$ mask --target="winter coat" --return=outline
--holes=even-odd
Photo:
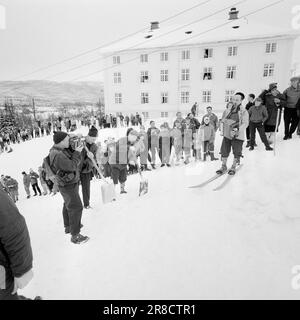
[[[18,183],[15,179],[11,178],[7,178],[9,179],[6,179],[5,184],[6,188],[10,191],[18,191]]]
[[[232,138],[229,133],[232,128],[237,128],[238,130],[238,134],[235,138],[239,140],[245,140],[245,136],[246,128],[248,127],[249,123],[249,115],[246,109],[242,107],[242,105],[238,106],[240,107],[234,109],[234,107],[225,110],[223,113],[221,122],[223,123],[223,127],[224,137],[229,138],[227,139],[232,139]],[[233,120],[234,122],[235,123],[229,124],[229,120]],[[235,112],[231,113],[232,110],[237,110],[237,112]]]
[[[286,101],[286,106],[284,107],[288,108],[295,109],[297,103],[300,98],[300,87],[299,85],[297,89],[293,88],[295,87],[290,86],[290,87],[285,90],[284,89],[283,96]]]
[[[38,183],[38,181],[39,175],[35,172],[31,172],[30,174],[29,172],[30,180],[31,184],[33,185],[37,183]]]
[[[79,166],[81,162],[81,154],[77,151],[73,151],[70,149],[61,149],[54,146],[50,150],[49,156],[50,160],[50,165],[54,173],[55,173],[58,185],[63,187],[67,185],[78,183],[80,178],[79,170]]]
[[[207,114],[203,116],[202,120],[201,125],[204,125],[204,119],[205,117],[209,117],[210,121],[210,123],[214,128],[215,131],[217,131],[218,127],[218,117],[213,113],[209,114]]]
[[[23,182],[24,186],[29,187],[30,185],[31,180],[29,175],[28,174],[24,174],[26,175],[23,175]]]
[[[15,277],[20,277],[32,269],[32,262],[33,260],[30,239],[28,231],[24,217],[19,212],[17,208],[11,199],[0,187],[0,290],[10,287],[13,283]]]
[[[85,148],[84,147],[81,153],[80,174],[81,173],[91,173],[93,170],[94,165],[93,164],[92,160],[87,156],[87,152]],[[95,143],[89,144],[90,143],[86,143],[88,150],[94,154],[94,158],[96,159],[96,155],[98,147],[97,146]]]
[[[261,93],[259,97],[262,98],[264,104],[267,110],[268,114],[268,118],[265,123],[265,124],[270,126],[274,126],[276,125],[277,115],[278,110],[283,108],[284,107],[286,102],[284,96],[280,93],[277,94],[277,96],[273,96],[270,91],[266,90]],[[280,100],[280,104],[277,105],[274,100],[276,98]]]
[[[268,118],[268,113],[266,107],[263,105],[258,106],[260,107],[256,107],[255,105],[251,107],[248,112],[249,112],[249,121],[256,123],[264,123]]]
[[[210,141],[208,142],[213,143],[215,139],[215,131],[214,126],[209,123],[208,125],[205,124],[201,125],[200,129],[199,130],[200,136],[203,142],[206,141]]]

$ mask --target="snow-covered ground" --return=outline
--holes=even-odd
[[[70,236],[64,234],[61,210],[63,201],[59,194],[54,197],[36,197],[26,200],[20,173],[31,168],[36,170],[52,145],[52,137],[39,138],[14,147],[14,152],[0,155],[0,172],[18,179],[20,192],[19,209],[26,219],[31,237],[34,256],[34,279],[22,293],[30,297],[40,295],[47,299],[245,299],[283,298],[300,299],[300,292],[292,288],[292,267],[300,264],[300,173],[299,169],[300,149],[300,139],[295,136],[293,140],[283,142],[281,132],[278,138],[278,151],[276,157],[270,152],[266,152],[258,136],[259,147],[254,151],[244,150],[243,167],[226,188],[219,191],[212,190],[223,178],[202,189],[189,189],[188,186],[199,183],[211,176],[219,166],[220,162],[192,163],[186,166],[160,168],[146,174],[149,181],[149,194],[138,198],[139,176],[128,177],[127,195],[118,195],[118,201],[103,206],[101,199],[100,181],[92,181],[91,210],[83,212],[83,233],[92,239],[83,245],[75,245],[70,242]],[[124,129],[108,129],[100,131],[101,139],[123,133]],[[217,155],[221,140],[218,136],[216,146]]]

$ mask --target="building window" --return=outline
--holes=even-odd
[[[148,54],[141,54],[140,57],[140,62],[143,63],[147,63],[148,61]]]
[[[142,112],[142,114],[145,120],[147,120],[149,117],[149,112]]]
[[[181,92],[181,102],[182,104],[189,103],[189,92],[187,91],[183,92]]]
[[[140,79],[141,83],[148,83],[149,79],[149,75],[148,71],[141,71],[141,74]]]
[[[237,46],[232,46],[228,47],[228,56],[236,56],[237,54]]]
[[[119,72],[115,72],[114,75],[114,83],[116,84],[117,83],[121,83],[121,73]]]
[[[168,81],[168,70],[161,70],[160,74],[161,76],[161,81],[164,82]]]
[[[168,92],[162,92],[161,95],[161,104],[165,104],[168,103]]]
[[[211,91],[203,91],[202,94],[202,99],[203,103],[210,103],[211,101]]]
[[[183,50],[182,53],[182,60],[186,60],[190,59],[190,50]]]
[[[120,64],[120,56],[113,56],[113,64]]]
[[[144,104],[148,104],[149,102],[149,94],[145,92],[142,92],[141,95],[141,103]]]
[[[160,61],[168,61],[168,52],[163,52],[161,53],[160,54]]]
[[[122,102],[122,93],[115,93],[115,104],[121,104]]]
[[[277,43],[266,43],[266,53],[275,53],[277,48]]]
[[[203,80],[212,80],[212,67],[205,67],[203,73]]]
[[[161,117],[164,118],[168,118],[168,112],[161,112]]]
[[[188,69],[182,69],[181,72],[181,79],[182,81],[186,81],[190,80],[190,70]]]
[[[274,74],[274,63],[269,63],[271,64],[264,64],[263,78],[264,77],[272,77]]]
[[[225,93],[225,101],[226,103],[231,101],[233,96],[234,96],[235,90],[226,90]]]
[[[212,58],[213,54],[213,49],[211,48],[207,48],[205,49],[204,50],[204,58]]]
[[[226,78],[229,79],[235,79],[236,77],[236,66],[228,66],[227,69]]]

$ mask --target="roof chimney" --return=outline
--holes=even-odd
[[[151,22],[151,31],[158,29],[159,29],[159,22],[157,21],[153,22]]]
[[[231,8],[229,14],[229,20],[236,20],[238,19],[238,15],[239,11],[238,12],[236,8]]]

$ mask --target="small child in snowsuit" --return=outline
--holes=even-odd
[[[159,154],[161,161],[161,167],[164,167],[166,164],[169,168],[170,167],[170,163],[171,145],[171,136],[169,131],[165,124],[164,124],[160,126],[159,143]]]
[[[203,161],[206,161],[206,157],[209,155],[211,159],[211,161],[218,160],[214,155],[214,147],[215,133],[215,129],[211,123],[210,125],[210,121],[209,117],[205,117],[204,119],[204,123],[200,128],[200,135],[202,139],[203,143]]]

